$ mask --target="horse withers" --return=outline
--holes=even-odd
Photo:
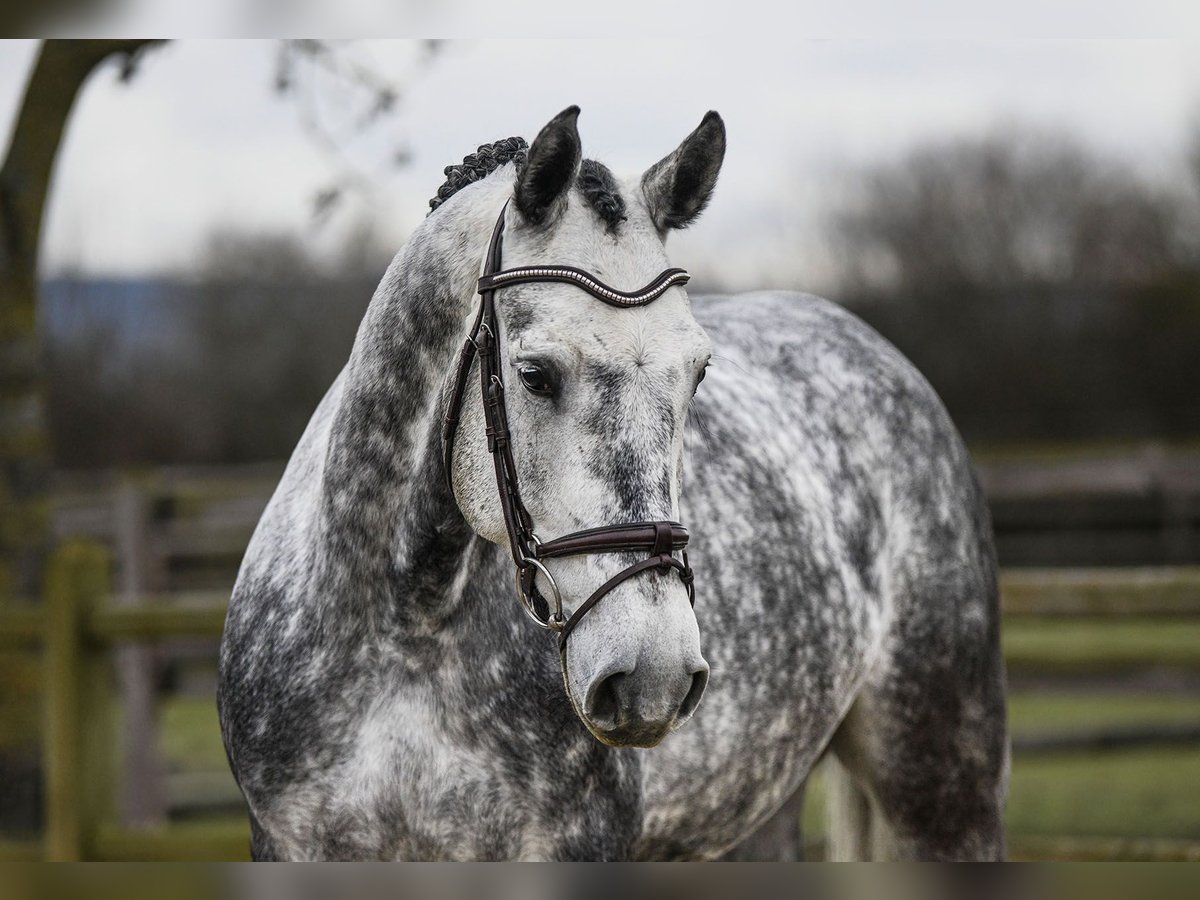
[[[251,813],[253,856],[262,859],[697,859],[795,856],[780,824],[817,760],[830,757],[833,856],[838,858],[1000,859],[1008,753],[994,555],[988,511],[961,441],[934,391],[894,348],[845,310],[808,295],[776,291],[688,299],[685,272],[667,264],[666,235],[693,222],[710,200],[725,151],[725,126],[714,112],[673,152],[638,177],[624,180],[582,154],[573,107],[545,126],[531,145],[515,137],[484,146],[448,171],[430,214],[396,256],[366,312],[347,365],[317,408],[249,545],[230,606],[222,648],[218,699],[226,751]]]

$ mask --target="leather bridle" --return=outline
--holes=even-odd
[[[541,628],[558,633],[560,652],[565,652],[567,639],[584,615],[619,584],[643,572],[675,570],[688,591],[689,601],[695,605],[694,579],[686,551],[690,533],[682,524],[672,521],[637,522],[599,527],[571,533],[543,543],[533,531],[532,519],[521,499],[506,412],[494,292],[512,285],[541,282],[561,282],[574,285],[611,306],[632,308],[648,305],[673,286],[687,283],[690,275],[682,268],[668,268],[639,291],[625,292],[611,288],[586,271],[571,266],[549,265],[500,270],[506,204],[495,225],[478,285],[480,308],[462,349],[442,431],[443,457],[446,479],[453,497],[452,471],[454,443],[467,383],[474,359],[478,355],[488,449],[493,458],[495,475],[510,548],[516,568],[516,592],[527,614]],[[648,557],[625,568],[596,589],[569,617],[565,617],[557,584],[543,561],[572,555],[645,551]],[[552,590],[552,603],[543,598],[535,583],[540,572]],[[547,611],[544,618],[534,600],[540,599]]]

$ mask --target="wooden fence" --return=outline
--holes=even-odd
[[[188,843],[188,835],[116,826],[112,793],[116,767],[112,751],[117,743],[112,732],[116,699],[111,653],[122,643],[194,636],[218,639],[224,623],[225,603],[128,606],[113,598],[108,551],[93,541],[74,540],[63,543],[49,563],[44,602],[40,607],[0,607],[0,650],[38,652],[43,664],[42,698],[44,726],[41,746],[44,787],[44,838],[40,843],[0,842],[0,859],[42,859],[53,860],[170,858],[170,852]],[[184,851],[183,858],[245,857],[248,833],[207,835],[206,845]]]
[[[193,640],[196,655],[210,661],[223,624],[229,585],[243,549],[280,471],[276,465],[213,470],[173,470],[112,478],[108,483],[66,478],[59,485],[55,528],[63,543],[52,561],[44,599],[39,606],[0,605],[0,651],[37,652],[44,668],[42,762],[44,785],[44,836],[40,842],[0,842],[0,859],[99,859],[244,858],[248,850],[246,825],[166,824],[161,770],[154,758],[155,668],[170,662],[153,649],[164,641]],[[1200,679],[1200,642],[1157,641],[1156,626],[1200,628],[1200,545],[1193,546],[1200,524],[1200,467],[1198,451],[1173,455],[1155,450],[1148,458],[1170,477],[1134,477],[1126,454],[1116,467],[1067,456],[1058,461],[985,460],[981,476],[994,505],[999,539],[1030,531],[1024,500],[1041,504],[1037,528],[1050,527],[1052,500],[1072,509],[1148,497],[1162,513],[1132,539],[1144,556],[1176,564],[1132,567],[1007,567],[1002,574],[1007,661],[1014,678],[1121,672],[1164,666]],[[1186,841],[1127,841],[1013,836],[1013,854],[1033,858],[1061,855],[1086,858],[1115,853],[1128,858],[1195,858],[1200,848]],[[1016,744],[1018,754],[1091,747],[1115,740],[1140,744],[1197,741],[1195,730],[1165,728],[1115,736],[1109,732]],[[1129,638],[1081,648],[1072,641],[1053,641],[1055,627],[1097,627],[1132,617],[1148,625]],[[1136,529],[1067,516],[1077,533],[1069,543],[1073,554],[1090,543],[1112,550],[1115,533],[1126,538]],[[123,741],[113,733],[117,700],[123,709]],[[1157,495],[1166,489],[1177,492],[1168,502]]]

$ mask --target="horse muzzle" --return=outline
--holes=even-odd
[[[700,629],[694,613],[676,579],[660,575],[641,580],[628,580],[615,590],[610,602],[603,603],[582,621],[570,640],[559,647],[566,692],[575,711],[592,735],[607,745],[621,747],[653,747],[693,717],[708,683],[710,669],[700,650]],[[571,582],[583,573],[572,573]]]
[[[675,675],[643,670],[636,667],[631,671],[616,670],[593,679],[586,689],[581,718],[595,737],[611,747],[655,747],[671,732],[686,722],[696,710],[708,682],[709,666],[703,659],[698,658]]]

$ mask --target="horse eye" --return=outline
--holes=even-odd
[[[518,375],[524,387],[532,393],[547,396],[552,395],[554,387],[549,372],[536,365],[528,363],[521,365],[518,369]]]

